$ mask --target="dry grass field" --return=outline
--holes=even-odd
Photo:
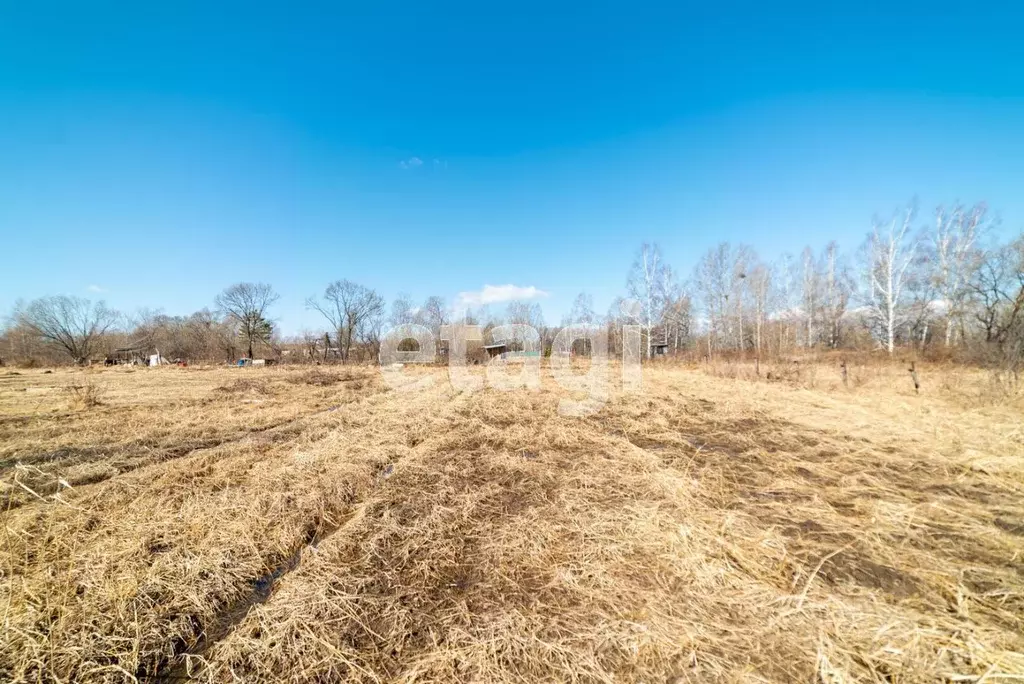
[[[0,370],[0,473],[3,525],[0,547],[0,680],[16,682],[214,681],[219,682],[986,682],[1024,681],[1024,406],[995,396],[986,375],[969,370],[921,368],[923,393],[916,395],[903,368],[853,368],[846,388],[832,367],[777,382],[751,381],[743,368],[704,370],[656,364],[645,368],[643,393],[614,395],[602,410],[585,418],[558,415],[559,389],[546,377],[542,391],[457,393],[439,368],[406,369],[439,379],[424,392],[392,391],[372,368],[205,368]]]

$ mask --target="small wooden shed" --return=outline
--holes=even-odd
[[[483,345],[483,349],[487,352],[488,358],[493,358],[499,356],[503,357],[508,351],[508,347],[507,343],[495,343],[488,345]]]
[[[136,346],[132,347],[124,347],[115,349],[105,360],[105,365],[134,365],[146,363],[149,355],[146,347],[142,346]]]

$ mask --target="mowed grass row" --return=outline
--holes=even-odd
[[[827,418],[830,398],[773,387],[750,388],[678,370],[653,373],[643,396],[620,397],[594,417],[566,419],[555,412],[555,394],[483,392],[448,418],[452,422],[396,466],[393,475],[371,492],[359,516],[309,554],[266,603],[257,607],[208,655],[209,668],[196,670],[217,682],[242,674],[256,681],[932,681],[1024,672],[1024,579],[1021,574],[1021,453],[1008,454],[998,475],[970,469],[954,449],[937,450],[913,417],[879,412],[873,431],[845,433]],[[820,410],[817,427],[805,425],[807,410]]]
[[[82,371],[61,370],[54,373],[23,371],[0,375],[0,473],[2,507],[14,506],[82,484],[92,484],[150,463],[172,459],[287,426],[291,422],[359,396],[364,385],[374,379],[364,374],[280,373],[213,372],[189,369],[166,368],[158,370],[120,368]]]
[[[254,393],[287,405],[307,395],[327,404],[274,428],[60,493],[63,500],[33,501],[5,514],[4,590],[7,609],[0,667],[13,680],[122,681],[159,674],[213,681],[931,681],[1022,673],[1024,645],[1024,474],[1016,413],[1004,410],[973,412],[941,399],[798,390],[655,366],[647,369],[642,395],[617,395],[596,415],[571,419],[557,414],[559,390],[456,393],[439,377],[433,388],[419,393],[385,391],[373,371],[349,371],[345,384],[286,370],[262,375],[213,370],[206,391],[239,411],[252,411]],[[253,599],[253,588],[269,576],[274,585]]]
[[[266,420],[282,426],[259,431],[240,430],[242,437],[168,461],[158,461],[95,483],[78,485],[44,501],[34,499],[4,514],[2,601],[7,608],[0,652],[0,668],[6,679],[56,681],[123,680],[153,672],[191,642],[227,608],[251,589],[251,583],[292,553],[323,526],[344,515],[370,481],[384,454],[401,447],[404,432],[388,422],[396,419],[375,373],[362,369],[357,382],[331,384],[327,409],[316,408],[325,388],[305,382],[301,375],[277,374],[261,377],[220,372],[220,382],[208,392],[234,396],[233,412],[256,412],[238,386],[258,382],[262,398],[304,387],[309,403],[300,396]],[[117,432],[116,417],[111,416],[110,433]],[[214,422],[229,410],[212,411]]]

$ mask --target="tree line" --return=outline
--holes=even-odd
[[[630,272],[628,292],[640,305],[637,312],[649,343],[669,344],[673,350],[689,347],[707,357],[736,352],[772,357],[799,349],[881,349],[892,355],[898,348],[941,349],[974,355],[975,359],[1020,364],[1024,348],[1024,234],[1000,243],[996,229],[998,225],[984,203],[936,208],[929,223],[919,226],[917,208],[913,203],[886,219],[876,218],[857,252],[844,254],[836,242],[830,242],[819,251],[807,246],[799,255],[785,254],[766,262],[750,246],[721,243],[702,254],[688,279],[681,279],[664,260],[657,245],[643,245]]]
[[[922,226],[914,203],[884,219],[875,219],[860,248],[848,255],[834,242],[764,261],[751,246],[720,243],[701,255],[688,277],[671,267],[657,244],[642,244],[628,272],[624,290],[603,315],[595,311],[591,294],[579,293],[560,325],[605,326],[612,354],[620,352],[622,325],[641,325],[644,356],[685,353],[710,358],[725,354],[749,354],[759,358],[775,358],[800,349],[881,349],[891,354],[900,348],[941,349],[972,355],[975,360],[1020,367],[1024,353],[1024,234],[1001,243],[986,204],[939,206]],[[105,305],[70,296],[51,296],[17,304],[0,333],[0,358],[86,363],[118,346],[142,345],[159,350],[165,358],[201,361],[268,355],[341,363],[375,359],[387,328],[412,322],[428,327],[437,339],[454,314],[442,296],[430,296],[417,307],[409,295],[399,294],[389,307],[376,289],[344,279],[331,282],[320,295],[307,298],[305,307],[322,315],[324,326],[283,338],[271,317],[280,296],[266,283],[237,283],[214,297],[213,306],[182,317],[144,310],[125,317]],[[458,314],[487,330],[506,323],[527,324],[539,330],[542,349],[548,350],[559,327],[546,325],[538,303],[515,301],[498,310],[485,306]]]

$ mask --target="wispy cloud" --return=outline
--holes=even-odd
[[[458,296],[459,305],[469,307],[478,306],[509,301],[534,299],[548,296],[548,293],[533,286],[522,287],[511,284],[497,286],[485,285],[482,290],[460,292]]]
[[[423,165],[423,160],[418,157],[414,156],[410,158],[399,162],[399,166],[404,169],[412,169],[417,168]]]
[[[107,289],[98,285],[94,284],[90,284],[87,288],[88,291],[94,293],[104,293],[108,291]]]

